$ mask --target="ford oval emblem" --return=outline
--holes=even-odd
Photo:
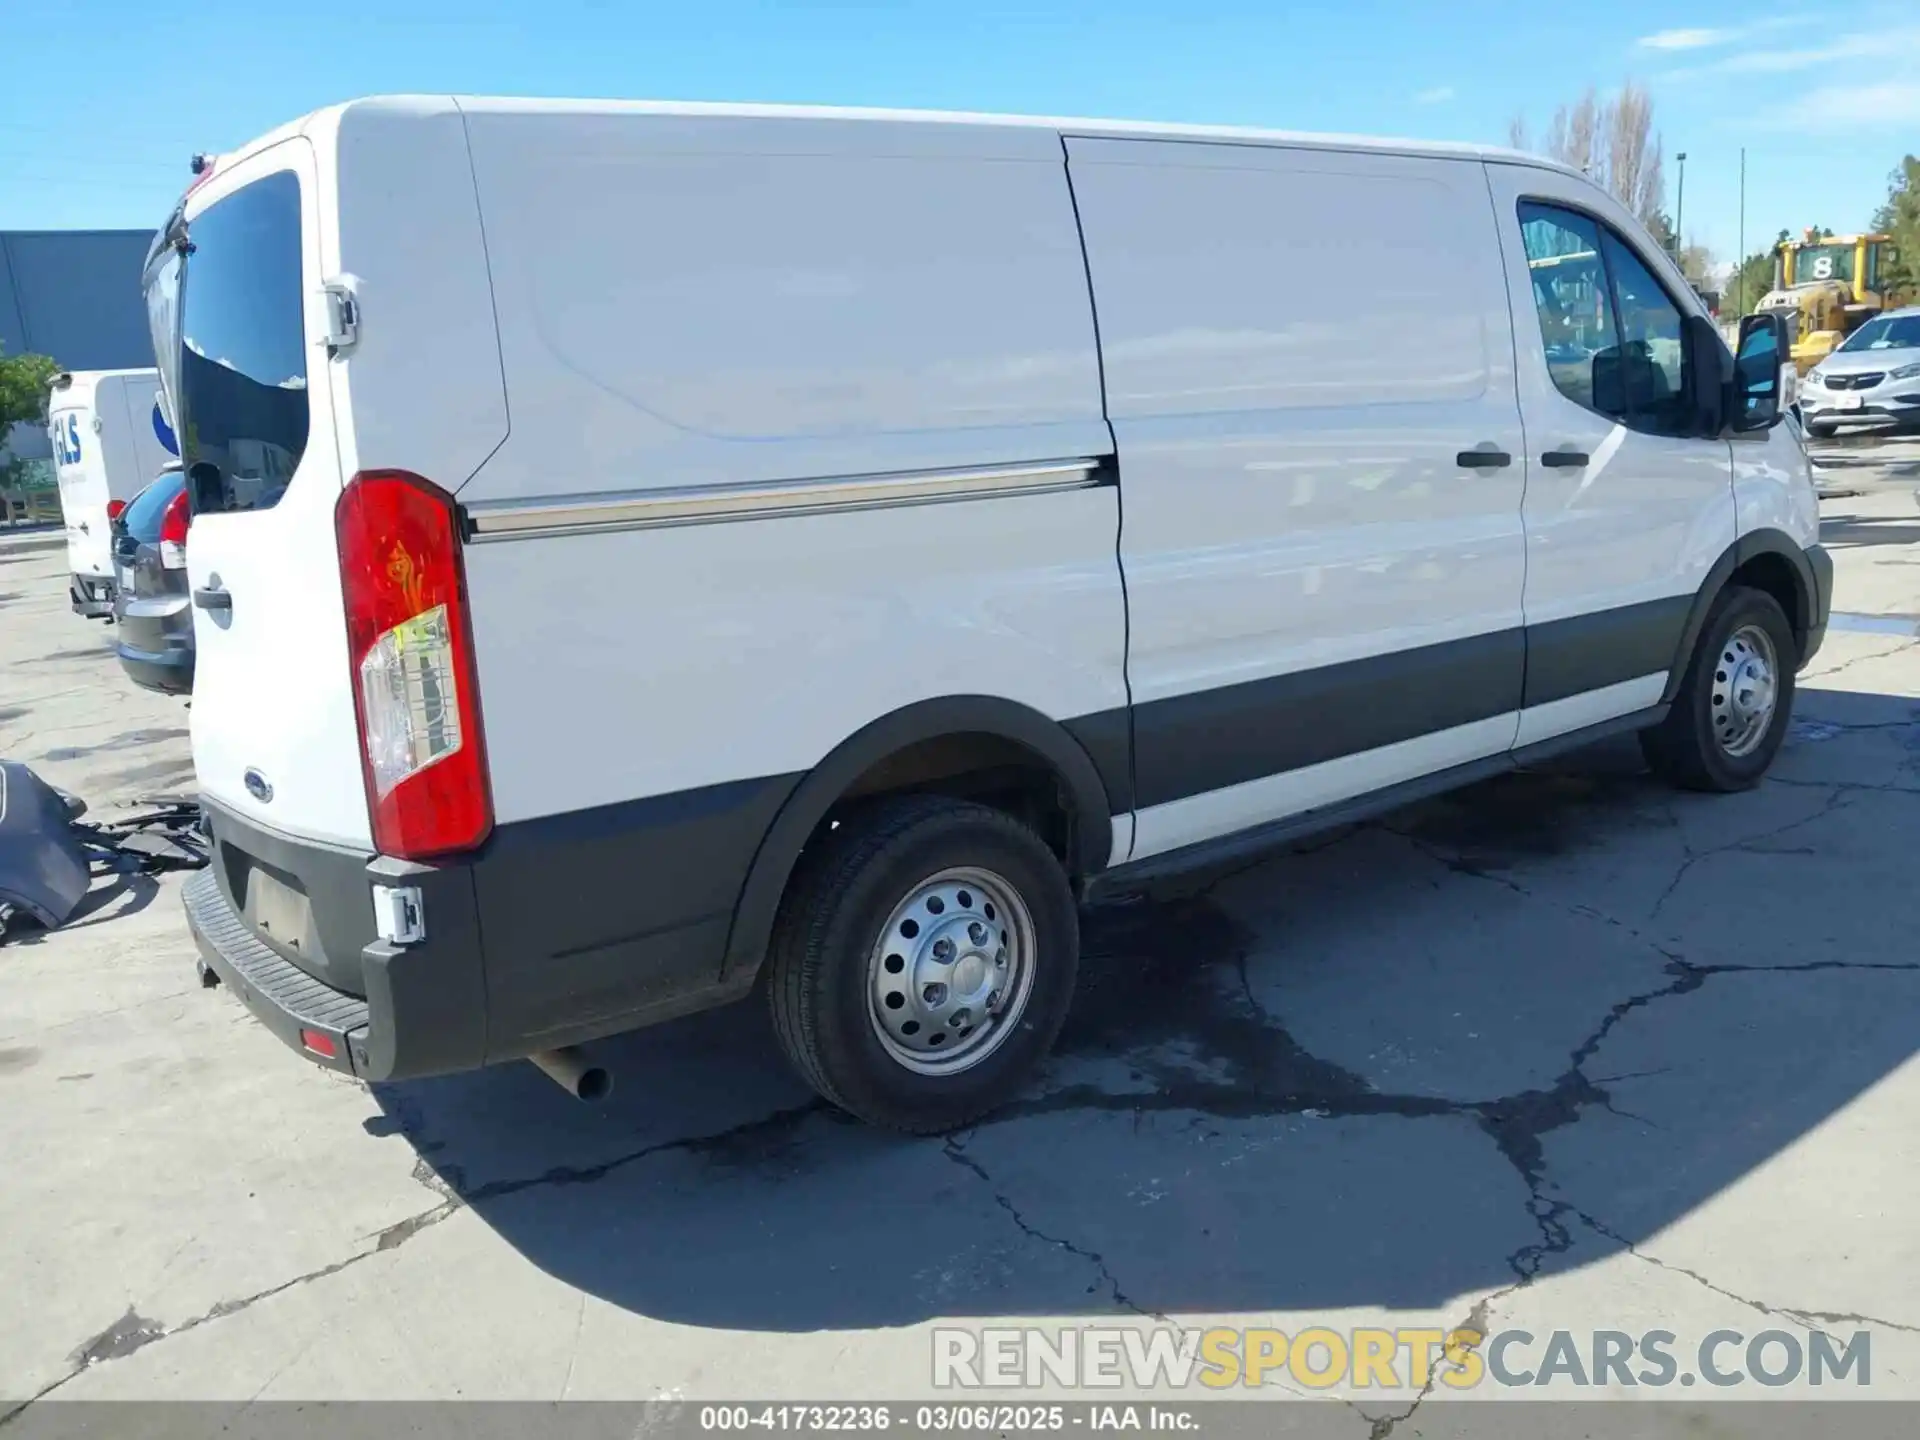
[[[244,784],[249,794],[260,803],[269,803],[273,797],[273,788],[260,771],[250,767],[244,774]]]

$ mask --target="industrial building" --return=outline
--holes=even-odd
[[[149,367],[153,361],[139,279],[152,234],[150,230],[0,231],[0,354],[48,354],[68,371]],[[36,487],[51,483],[51,448],[45,432],[35,425],[19,425],[0,440],[0,463],[13,456],[29,462],[29,484]],[[0,504],[0,524],[12,518],[15,509]]]

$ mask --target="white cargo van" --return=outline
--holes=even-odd
[[[158,374],[152,369],[60,373],[52,379],[48,410],[49,427],[68,548],[71,604],[76,613],[92,618],[112,617],[114,582],[110,521],[171,459],[172,436],[160,409]]]
[[[321,1063],[374,1080],[530,1058],[581,1093],[605,1083],[576,1045],[762,990],[787,1053],[822,1094],[868,1120],[919,1132],[960,1125],[1013,1093],[1048,1051],[1075,988],[1078,901],[1111,886],[1364,815],[1613,732],[1639,731],[1652,766],[1683,786],[1730,791],[1759,781],[1787,727],[1796,673],[1823,641],[1831,586],[1806,459],[1779,422],[1781,330],[1750,320],[1735,359],[1669,257],[1599,188],[1536,157],[1460,147],[1093,122],[682,105],[399,98],[321,111],[219,161],[155,243],[146,284],[164,378],[189,441],[198,662],[191,739],[218,859],[186,893],[203,960],[277,1033]]]

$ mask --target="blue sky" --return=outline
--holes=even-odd
[[[9,62],[0,97],[0,229],[154,226],[185,182],[191,152],[227,148],[316,106],[370,92],[429,91],[868,104],[1095,115],[1502,142],[1516,112],[1543,130],[1557,103],[1634,76],[1652,87],[1668,156],[1670,212],[1676,151],[1687,151],[1684,228],[1727,260],[1737,247],[1739,147],[1748,147],[1747,247],[1814,222],[1842,230],[1866,224],[1903,149],[1920,151],[1920,2],[1875,0],[1801,10],[1726,0],[1615,0],[1578,4],[1477,0],[1358,0],[1304,5],[1268,0],[1023,0],[868,0],[685,0],[327,0],[323,5],[203,0],[174,5],[118,0],[16,0],[0,28]]]

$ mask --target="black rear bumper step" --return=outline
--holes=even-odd
[[[224,896],[212,869],[195,874],[184,888],[183,898],[190,928],[203,959],[264,1025],[283,1041],[317,1063],[349,1073],[360,1073],[371,1009],[365,1000],[333,989],[274,952],[252,934]],[[332,1042],[334,1055],[319,1053],[302,1041],[302,1030],[320,1033]]]

